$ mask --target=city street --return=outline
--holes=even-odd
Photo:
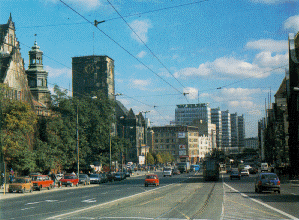
[[[281,194],[270,192],[265,192],[258,194],[254,192],[254,175],[248,177],[244,177],[239,180],[229,180],[228,174],[222,174],[223,178],[218,182],[204,182],[200,173],[196,174],[192,173],[179,175],[170,177],[162,177],[161,172],[156,172],[160,179],[160,187],[144,187],[144,176],[141,175],[118,182],[74,188],[61,188],[48,191],[20,194],[15,197],[5,199],[1,198],[1,219],[245,219],[294,219],[299,218],[299,187],[288,183],[281,184]]]

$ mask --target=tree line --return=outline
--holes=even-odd
[[[111,136],[111,124],[115,119],[114,115],[115,103],[99,91],[89,96],[83,96],[79,98],[67,96],[67,90],[62,90],[57,86],[54,87],[54,92],[48,104],[52,116],[44,117],[38,116],[30,104],[17,100],[6,98],[7,90],[10,90],[5,85],[1,85],[0,98],[1,98],[0,113],[0,131],[1,161],[6,163],[6,170],[12,169],[20,175],[27,175],[32,172],[48,173],[50,171],[77,171],[77,140],[79,144],[79,152],[80,170],[84,171],[91,170],[90,165],[96,163],[109,164],[109,157],[110,153],[109,148],[111,138],[112,160],[119,159],[120,152],[125,152],[125,148],[131,148],[130,141],[117,137]],[[79,138],[77,139],[77,131],[78,130]]]

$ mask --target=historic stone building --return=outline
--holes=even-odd
[[[16,37],[16,31],[14,21],[13,23],[11,14],[7,23],[0,25],[0,83],[7,85],[9,89],[6,94],[7,98],[14,99],[24,101],[28,103],[33,107],[32,97],[28,84],[24,66],[24,61],[21,55],[19,43]]]
[[[34,100],[47,106],[49,101],[50,101],[50,92],[47,86],[47,79],[48,73],[47,71],[43,69],[43,52],[41,51],[39,46],[38,46],[36,40],[34,44],[34,45],[30,51],[29,52],[29,65],[28,70],[26,70],[27,77],[30,90],[33,96]]]
[[[75,97],[84,96],[82,95],[91,96],[92,92],[96,92],[101,89],[102,93],[111,99],[115,100],[115,93],[114,70],[114,60],[107,56],[98,56],[95,55],[91,56],[73,57],[72,60],[72,78],[73,96]]]

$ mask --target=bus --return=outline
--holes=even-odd
[[[212,180],[218,181],[219,179],[219,165],[218,161],[214,158],[208,158],[203,161],[203,177],[205,181]]]

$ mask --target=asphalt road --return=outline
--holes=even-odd
[[[70,187],[61,189],[31,193],[26,193],[20,196],[12,198],[0,200],[1,210],[0,219],[294,219],[299,218],[299,195],[298,191],[299,187],[295,187],[288,184],[283,184],[281,190],[281,194],[267,192],[258,194],[254,192],[253,181],[255,176],[245,177],[240,180],[229,180],[228,175],[224,174],[220,181],[216,182],[204,182],[201,175],[187,174],[170,177],[163,177],[161,173],[157,172],[160,178],[160,187],[144,187],[144,177],[129,178],[123,181],[85,187],[71,188]]]

